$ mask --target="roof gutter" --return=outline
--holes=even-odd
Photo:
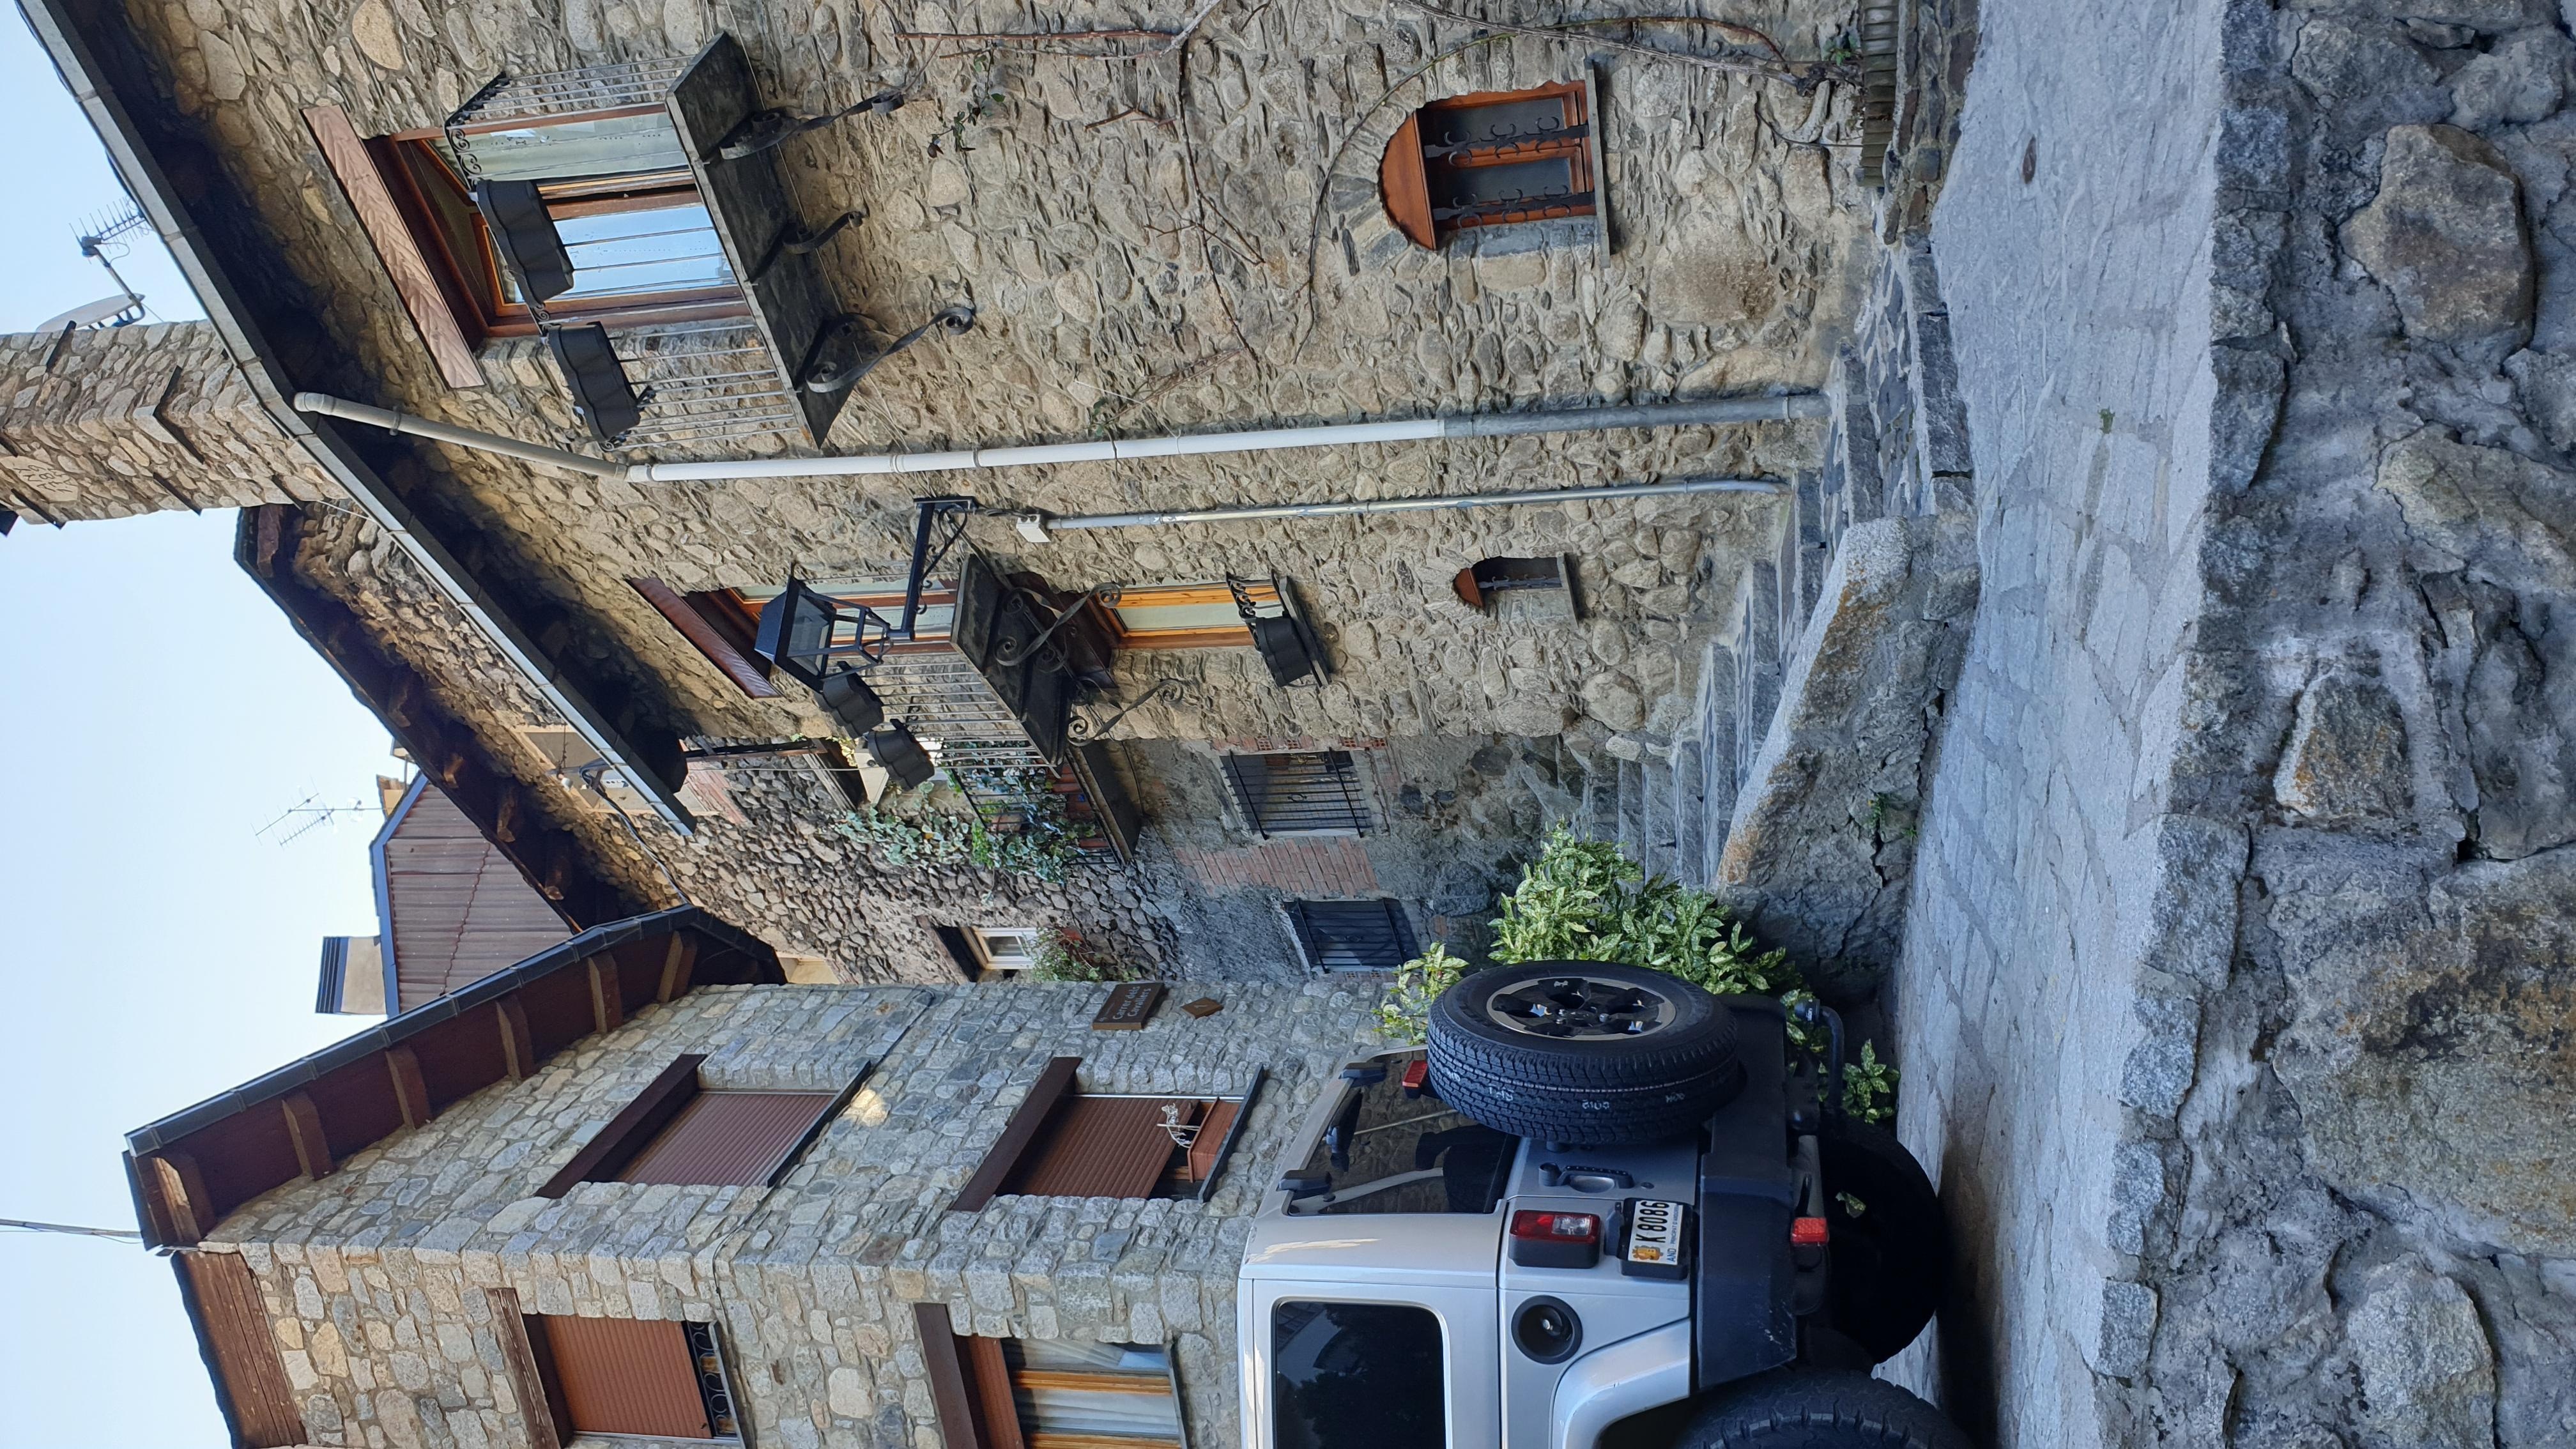
[[[644,763],[646,757],[490,594],[379,474],[330,425],[311,422],[286,401],[295,390],[252,317],[252,308],[217,261],[209,239],[175,200],[169,177],[125,105],[102,78],[102,66],[74,16],[96,17],[114,11],[73,0],[20,0],[20,9],[108,152],[112,165],[193,288],[241,375],[272,420],[357,502],[375,524],[389,534],[532,687],[684,837],[693,833],[693,819],[672,788]]]

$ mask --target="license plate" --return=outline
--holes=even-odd
[[[1681,1277],[1685,1270],[1685,1205],[1679,1202],[1658,1200],[1639,1200],[1631,1202],[1623,1271],[1634,1276]]]

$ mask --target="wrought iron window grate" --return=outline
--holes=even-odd
[[[1221,764],[1247,822],[1260,835],[1330,833],[1366,834],[1372,827],[1367,781],[1349,750],[1222,755]]]
[[[1384,898],[1372,900],[1317,901],[1291,900],[1284,907],[1300,948],[1312,968],[1328,972],[1391,972],[1418,953],[1411,928],[1400,902]]]
[[[867,682],[883,698],[888,715],[906,721],[924,740],[937,740],[939,763],[950,768],[1048,769],[1022,724],[968,659],[950,649],[890,652],[883,663],[867,672]]]
[[[689,64],[689,57],[675,55],[518,76],[499,74],[447,118],[445,125],[452,133],[470,125],[533,120],[576,113],[659,105]]]
[[[796,433],[805,425],[800,406],[783,382],[756,330],[745,321],[655,327],[613,334],[619,361],[644,399],[643,420],[620,441],[628,448],[658,448]]]

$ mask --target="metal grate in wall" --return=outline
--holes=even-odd
[[[1261,835],[1325,833],[1367,834],[1373,826],[1367,802],[1368,784],[1351,752],[1338,750],[1252,754],[1229,754],[1220,757],[1225,774],[1248,823]]]
[[[1391,972],[1418,953],[1415,940],[1401,903],[1383,898],[1372,900],[1315,901],[1293,900],[1284,906],[1300,948],[1311,967],[1328,972]]]

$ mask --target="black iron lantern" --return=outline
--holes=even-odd
[[[820,691],[836,662],[856,658],[873,663],[881,659],[888,632],[886,621],[863,605],[847,605],[791,577],[782,591],[762,608],[754,650],[808,687]]]
[[[816,692],[825,710],[831,714],[845,736],[861,738],[884,722],[886,712],[882,699],[855,671],[844,665],[827,674]]]
[[[875,762],[887,772],[895,789],[910,789],[930,780],[936,771],[929,755],[904,722],[897,723],[864,736],[862,742]]]

